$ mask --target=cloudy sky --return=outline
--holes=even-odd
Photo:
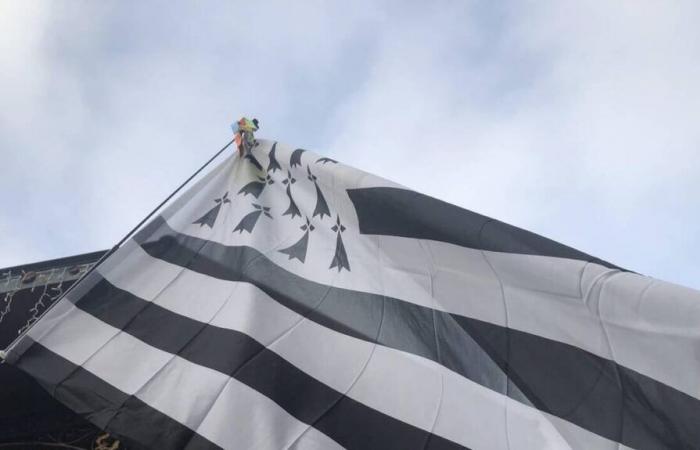
[[[700,289],[700,71],[700,3],[695,0],[478,1],[252,2],[106,2],[0,0],[0,250],[0,267],[108,248],[207,158],[230,139],[229,123],[238,115],[252,115],[261,119],[260,136],[311,149],[442,199],[547,236],[630,269]]]

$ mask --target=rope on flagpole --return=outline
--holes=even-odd
[[[142,220],[133,228],[115,245],[98,259],[93,266],[89,269],[78,279],[53,303],[42,313],[34,323],[35,324],[55,305],[59,303],[69,292],[90,274],[102,263],[113,254],[139,229],[184,187],[200,173],[233,143],[235,139],[231,140],[179,186],[166,198],[157,206]],[[0,362],[4,362],[11,348],[21,339],[26,335],[33,325],[31,325],[15,338],[12,342],[4,351],[0,350]]]

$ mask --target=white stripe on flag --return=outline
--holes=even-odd
[[[330,440],[315,429],[307,430],[308,425],[298,421],[271,400],[245,385],[219,372],[190,362],[152,347],[80,310],[68,302],[63,302],[55,308],[61,308],[62,324],[38,339],[30,330],[30,336],[55,353],[76,365],[81,365],[87,370],[123,392],[134,395],[141,400],[224,448],[254,448],[274,450],[289,447],[305,430],[309,441],[324,442]]]
[[[334,331],[310,321],[281,305],[252,285],[221,280],[187,270],[151,257],[138,247],[133,247],[125,263],[114,266],[111,270],[99,269],[105,278],[119,288],[174,312],[213,325],[242,332],[252,337],[306,373],[359,402],[400,420],[472,448],[509,449],[506,432],[523,449],[566,448],[566,441],[585,443],[584,447],[573,448],[606,449],[618,448],[616,444],[565,421],[541,412],[470,381],[429,360],[403,352],[372,344]],[[139,272],[139,278],[134,277],[133,271]],[[509,422],[506,427],[506,408]]]
[[[473,250],[447,243],[398,237],[357,235],[344,239],[348,253],[362,263],[353,266],[352,272],[343,272],[342,277],[327,269],[327,261],[312,258],[312,252],[323,252],[310,241],[308,259],[304,265],[274,250],[288,245],[285,241],[264,254],[286,270],[309,280],[352,290],[389,296],[419,305],[503,326],[574,346],[643,374],[696,398],[700,398],[700,388],[693,374],[700,372],[700,361],[696,357],[697,338],[696,325],[700,320],[700,294],[692,290],[632,273],[621,273],[597,264],[563,258]],[[234,234],[216,232],[214,236],[185,225],[178,229],[182,233],[230,245]],[[668,297],[685,307],[667,309]],[[678,361],[682,361],[686,370],[675,370]],[[329,237],[317,236],[327,244]],[[319,234],[324,230],[318,229],[313,232]]]

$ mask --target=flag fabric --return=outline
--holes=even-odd
[[[230,156],[186,192],[71,291],[8,352],[8,361],[30,374],[56,398],[103,429],[143,448],[368,449],[688,449],[700,446],[700,293],[633,273],[543,237],[460,208],[304,150],[262,140],[247,157]]]

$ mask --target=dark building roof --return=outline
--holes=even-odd
[[[37,271],[48,270],[63,267],[67,267],[75,265],[88,264],[93,263],[108,251],[106,250],[92,252],[76,255],[31,263],[0,269],[0,279],[2,279],[2,275],[9,272],[14,273],[18,273],[32,271]]]

